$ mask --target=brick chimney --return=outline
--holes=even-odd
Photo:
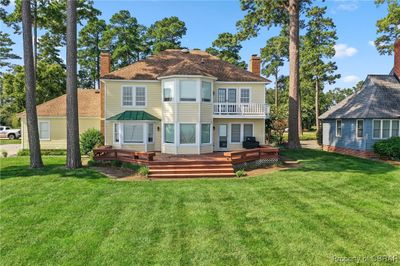
[[[100,78],[101,78],[109,73],[110,73],[111,67],[111,58],[110,54],[108,50],[102,50],[100,54]],[[100,130],[103,135],[105,134],[105,86],[104,82],[100,82]]]
[[[260,65],[261,59],[255,54],[253,54],[250,59],[249,67],[249,71],[259,76],[260,76]]]
[[[107,74],[110,73],[111,65],[111,58],[110,54],[108,50],[102,50],[100,54],[100,77],[102,77]]]
[[[394,72],[398,79],[400,79],[400,39],[399,39],[395,42],[394,49]]]

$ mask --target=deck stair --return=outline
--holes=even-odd
[[[179,161],[169,161],[157,162],[149,164],[149,178],[184,178],[217,177],[234,177],[234,172],[232,164],[226,160],[208,160],[204,161],[200,160],[187,160],[183,161],[177,160]]]

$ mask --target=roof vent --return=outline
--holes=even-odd
[[[189,53],[189,49],[185,48],[180,51],[183,53]]]

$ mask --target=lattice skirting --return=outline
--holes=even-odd
[[[264,159],[259,159],[254,161],[246,162],[238,164],[233,165],[234,170],[237,171],[242,169],[246,170],[260,168],[275,164],[280,160],[277,158],[262,158]]]

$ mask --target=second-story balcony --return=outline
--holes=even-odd
[[[214,103],[213,112],[214,118],[264,118],[264,119],[269,117],[269,109],[270,111],[269,105],[260,103]]]

